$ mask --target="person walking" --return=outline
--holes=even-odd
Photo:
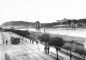
[[[8,42],[6,39],[6,44],[7,46]]]

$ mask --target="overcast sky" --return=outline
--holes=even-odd
[[[7,21],[15,21],[13,20],[17,21],[17,20],[34,22],[39,20],[39,21],[44,23],[45,22],[55,22],[57,20],[65,18],[72,19],[86,18],[86,0],[0,0],[0,24]]]

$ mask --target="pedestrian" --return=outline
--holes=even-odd
[[[7,46],[8,42],[6,39],[6,44]]]
[[[36,39],[36,45],[39,43]]]

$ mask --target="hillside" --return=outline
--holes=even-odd
[[[22,21],[9,21],[11,22],[6,22],[1,25],[4,27],[13,27],[18,28],[23,27],[21,28],[30,27],[35,27],[35,23]]]
[[[20,28],[33,27],[35,27],[36,23],[37,22],[31,22],[19,21],[9,21],[11,22],[6,22],[2,24],[2,27],[6,27],[7,28],[11,27]],[[52,28],[54,24],[52,23],[40,23],[40,27],[51,28]]]
[[[1,25],[4,27],[10,27],[21,28],[34,27],[35,27],[36,23],[37,22],[31,22],[19,21],[9,21],[11,22],[6,22]],[[69,27],[67,26],[68,24],[67,23],[69,22],[65,21],[64,22],[63,21],[61,25],[61,22],[57,22],[47,23],[40,23],[40,27],[43,28],[59,28],[60,27],[65,28]],[[76,20],[77,26],[77,28],[86,28],[86,19],[78,19],[80,20]],[[74,21],[72,20],[68,19],[71,21]]]

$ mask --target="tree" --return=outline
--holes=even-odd
[[[37,46],[39,42],[39,41],[38,37],[40,36],[36,34],[35,37],[35,41]]]
[[[34,40],[35,42],[35,35],[33,34],[31,34],[29,35],[30,43],[32,42],[32,44]]]
[[[72,53],[73,49],[76,50],[72,47],[74,47],[76,42],[73,40],[71,41],[66,41],[66,45],[67,43],[66,47],[64,44],[64,46],[68,51],[69,49],[70,55],[70,60],[72,60]]]
[[[49,45],[54,46],[55,46],[57,54],[57,60],[58,60],[58,51],[60,48],[61,47],[65,44],[65,43],[61,37],[53,37],[51,41],[49,41]]]
[[[84,50],[78,49],[75,51],[82,56],[83,56],[83,59],[85,60],[85,58],[86,54]]]
[[[50,35],[48,34],[44,34],[40,36],[39,39],[40,41],[45,43],[45,47],[44,50],[46,54],[49,53],[49,47],[48,43],[50,40]]]
[[[76,52],[77,53],[82,56],[84,60],[85,60],[86,52],[86,51],[83,45],[79,45],[81,46],[77,45],[80,46],[75,50]]]
[[[70,45],[69,41],[65,41],[65,43],[63,47],[62,48],[66,49],[68,53],[69,53],[69,52],[71,48],[71,43]]]
[[[30,34],[29,31],[25,30],[26,31],[21,30],[10,29],[5,31],[8,31],[12,32],[16,34],[27,38],[28,35]]]

